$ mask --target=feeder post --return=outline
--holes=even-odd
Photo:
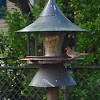
[[[70,90],[68,86],[66,87],[64,87],[64,100],[68,100],[69,96],[69,94]]]
[[[47,90],[47,100],[59,100],[59,87],[48,87]]]

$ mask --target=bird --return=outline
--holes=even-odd
[[[73,59],[77,57],[81,56],[90,55],[87,53],[81,53],[74,51],[72,51],[70,47],[67,47],[65,48],[67,56],[72,58]]]

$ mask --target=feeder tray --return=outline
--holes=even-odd
[[[22,61],[29,61],[33,62],[36,61],[42,64],[46,64],[55,63],[59,63],[70,62],[74,61],[72,62],[83,60],[82,58],[74,58],[76,59],[69,58],[65,57],[67,58],[61,57],[57,57],[43,56],[27,56],[27,58],[21,59],[19,60]]]

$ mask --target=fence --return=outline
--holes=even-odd
[[[20,68],[9,69],[9,67],[7,68],[2,68],[0,71],[0,100],[43,100],[44,97],[45,99],[46,89],[43,88],[29,87],[29,84],[34,76],[35,72],[36,74],[36,69],[32,69],[24,68],[20,69]]]
[[[35,72],[36,74],[37,69],[28,68],[24,67],[14,68],[6,67],[8,68],[0,68],[0,100],[46,100],[46,89],[44,88],[29,87],[29,84],[34,76]],[[67,87],[68,90],[66,92],[63,87],[60,90],[60,100],[64,100],[64,94],[68,94],[68,100],[100,100],[100,72],[99,70],[81,69],[76,69],[72,71],[72,70],[69,71],[70,73],[73,77],[77,84],[76,86],[69,87],[69,88]],[[69,90],[69,95],[68,93]]]
[[[29,84],[34,76],[37,70],[37,68],[29,67],[0,67],[0,100],[46,100],[46,89],[44,88],[33,87],[29,87]],[[81,67],[75,66],[72,68],[68,68],[69,71],[72,76],[76,82],[77,84],[76,86],[68,87],[61,87],[60,90],[60,100],[100,100],[100,70],[99,72],[100,67],[98,67],[90,66],[92,67],[86,66]]]

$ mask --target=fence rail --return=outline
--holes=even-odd
[[[1,71],[2,70],[9,69],[18,69],[18,70],[22,69],[20,70],[25,69],[35,69],[39,68],[38,64],[37,66],[31,65],[26,65],[24,66],[17,66],[19,67],[12,66],[6,67],[8,66],[2,66],[4,67],[0,66]],[[97,70],[95,69],[99,70],[100,68],[100,66],[69,66],[67,67],[66,68],[66,69],[70,70],[74,70],[78,69],[76,70],[81,69],[87,69],[90,70],[88,69],[93,70]]]

